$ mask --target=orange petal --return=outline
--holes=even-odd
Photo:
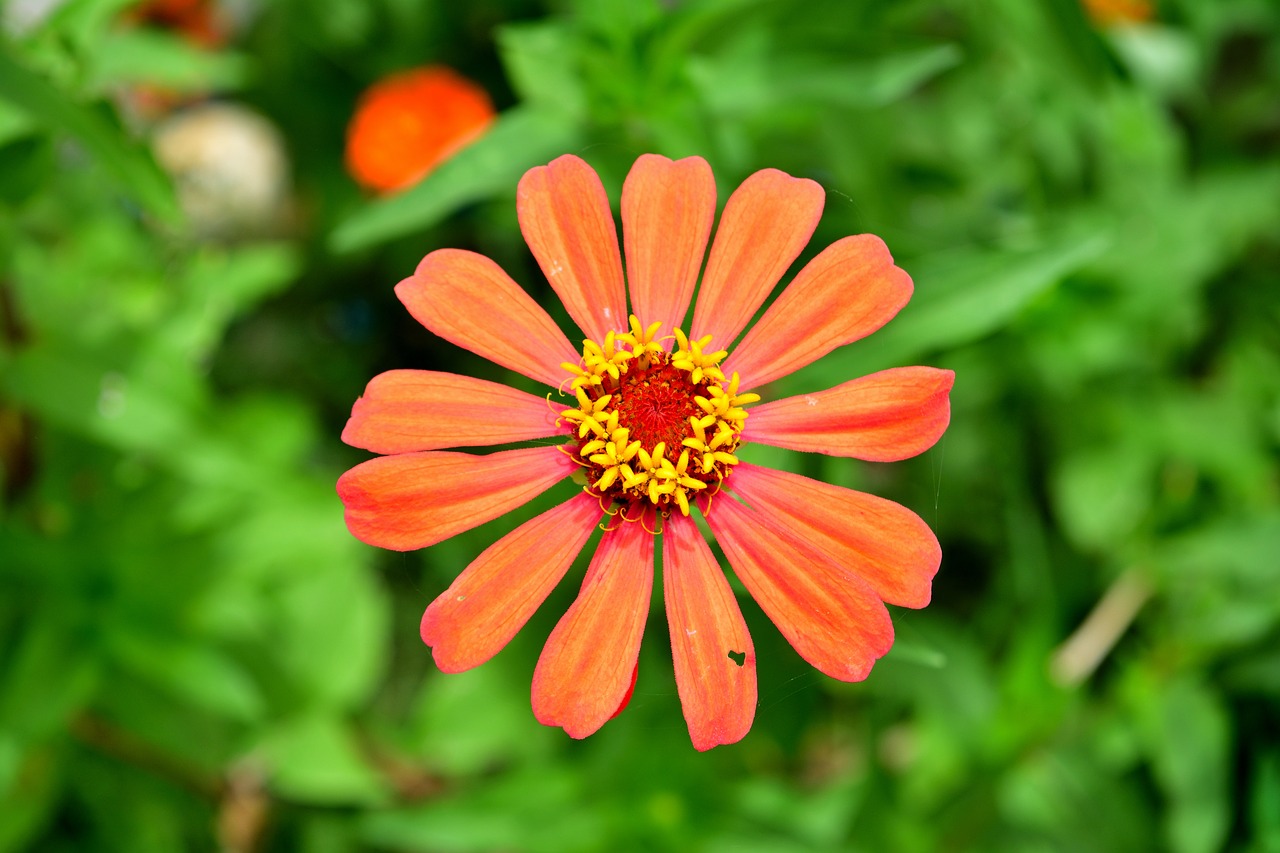
[[[611,714],[609,719],[613,719],[622,714],[633,696],[635,687],[638,680],[638,660],[636,664],[633,668],[629,686],[620,703],[617,709]]]
[[[526,440],[556,435],[564,430],[556,426],[556,415],[545,400],[498,383],[441,372],[413,370],[392,370],[374,377],[356,403],[341,438],[345,443],[381,454],[392,454],[455,447],[474,447]]]
[[[707,515],[707,520],[741,582],[802,658],[827,675],[845,681],[863,681],[876,661],[888,651],[893,641],[893,628],[886,608],[866,582],[791,537],[776,520],[722,495]]]
[[[432,650],[436,664],[443,672],[461,672],[488,661],[515,636],[562,578],[602,517],[598,499],[583,493],[525,523],[483,551],[426,610],[421,621],[421,638]]]
[[[766,169],[749,176],[727,202],[713,243],[695,308],[691,338],[712,335],[712,349],[728,349],[782,276],[807,244],[820,218],[824,202],[824,193],[820,185],[808,179],[797,179],[775,169]]]
[[[602,342],[607,332],[627,328],[626,300],[617,234],[607,195],[595,171],[577,156],[563,155],[547,165],[528,170],[519,183],[517,193],[517,212],[522,233],[549,282],[587,338]]]
[[[682,327],[703,262],[716,210],[716,187],[710,167],[701,157],[691,157],[676,161],[654,154],[644,154],[636,161],[626,179],[622,195],[622,215],[631,310],[640,319],[642,328],[660,320],[666,329],[677,326]]]
[[[847,382],[825,391],[778,400],[750,409],[743,435],[744,440],[803,451],[883,462],[910,458],[933,446],[948,426],[950,416],[949,393],[954,381],[954,372],[927,367],[906,367],[886,370]]]
[[[596,731],[618,711],[632,683],[650,600],[654,570],[654,538],[641,523],[627,522],[604,534],[585,577],[580,595],[552,632],[538,662],[532,685],[532,704],[535,717],[546,726],[561,726],[572,738],[584,738]]]
[[[883,240],[873,235],[860,235],[838,240],[807,264],[742,340],[724,367],[727,376],[736,370],[742,377],[742,390],[753,388],[806,366],[832,350],[869,335],[893,318],[910,298],[913,288],[910,277],[895,264]]]
[[[693,745],[700,751],[741,740],[752,726],[757,698],[756,660],[753,644],[731,588],[696,525],[688,518],[673,513],[665,522],[663,532],[663,584],[678,691]],[[744,655],[741,665],[729,655]]]
[[[757,510],[776,519],[795,532],[799,538],[866,581],[884,601],[892,604],[920,609],[930,602],[931,581],[940,566],[941,550],[935,535],[920,517],[903,506],[883,498],[817,481],[803,476],[741,462],[733,468],[732,490]]]
[[[559,366],[564,362],[577,363],[581,357],[547,313],[494,262],[485,256],[463,250],[443,249],[430,253],[420,262],[414,274],[396,285],[396,294],[411,314],[431,332],[493,362],[557,388],[569,375]]]
[[[424,548],[497,517],[524,504],[578,468],[556,445],[498,452],[484,457],[457,452],[434,451],[379,457],[367,461],[344,473],[337,483],[337,491],[345,507],[345,520],[352,535],[368,544],[399,551]]]

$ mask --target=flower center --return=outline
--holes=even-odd
[[[629,519],[639,516],[631,511],[652,505],[665,515],[675,508],[688,516],[691,498],[714,495],[739,459],[735,455],[747,413],[743,406],[761,399],[755,394],[738,394],[739,377],[736,373],[727,381],[718,366],[726,351],[707,352],[711,336],[691,341],[677,328],[670,337],[657,339],[660,322],[643,329],[633,314],[628,332],[610,332],[601,343],[584,340],[583,357],[578,364],[565,363],[579,408],[562,410],[561,417],[575,439],[565,449],[585,470],[588,491],[598,497],[605,506]],[[674,337],[675,348],[669,353],[661,343]]]

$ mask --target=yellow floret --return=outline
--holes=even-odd
[[[735,454],[747,414],[745,406],[760,399],[758,394],[739,394],[740,378],[736,372],[727,381],[718,364],[728,355],[724,350],[710,351],[711,336],[690,340],[681,329],[674,329],[670,338],[658,338],[661,322],[643,328],[636,315],[630,315],[627,330],[608,333],[602,341],[585,340],[580,364],[564,363],[577,408],[563,410],[559,417],[574,428],[580,443],[574,454],[588,469],[588,485],[598,496],[624,501],[647,501],[664,513],[676,508],[684,515],[689,515],[692,495],[712,495],[738,459]],[[692,398],[696,413],[688,417],[688,433],[677,446],[669,448],[664,441],[646,449],[620,421],[620,412],[613,408],[629,370],[648,370],[656,360],[688,373],[691,384],[705,390]],[[662,341],[675,339],[669,357]]]

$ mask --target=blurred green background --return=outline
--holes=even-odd
[[[451,851],[1280,850],[1280,6],[1270,0],[1160,0],[1144,21],[1119,21],[1071,0],[559,0],[286,0],[224,3],[223,35],[212,44],[140,18],[128,0],[7,0],[0,54],[0,850]],[[807,667],[745,598],[760,663],[756,726],[741,744],[694,753],[679,710],[660,601],[651,613],[635,699],[623,715],[583,743],[535,723],[527,693],[539,647],[576,592],[579,566],[506,652],[470,674],[441,676],[416,633],[421,611],[488,542],[568,490],[421,553],[382,553],[349,537],[333,487],[339,473],[368,456],[337,440],[351,404],[376,372],[399,367],[447,369],[511,382],[512,376],[433,337],[408,317],[391,290],[428,251],[452,245],[489,254],[563,319],[517,230],[513,191],[524,169],[571,151],[599,170],[615,203],[629,164],[643,151],[708,158],[725,197],[751,171],[773,166],[823,183],[828,205],[807,257],[847,233],[879,233],[917,284],[915,299],[888,328],[773,386],[772,396],[821,388],[882,367],[922,363],[956,370],[952,427],[937,448],[908,463],[873,465],[759,449],[749,457],[899,500],[936,529],[945,555],[928,610],[894,612],[899,642],[863,684],[836,683]],[[486,87],[501,114],[490,132],[407,193],[366,196],[343,170],[343,136],[360,91],[387,73],[425,63],[447,64]],[[212,143],[212,157],[156,156],[177,122],[212,104],[240,130]]]

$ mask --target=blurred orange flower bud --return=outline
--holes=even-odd
[[[411,186],[460,149],[476,139],[493,120],[494,110],[487,93],[475,83],[446,67],[426,66],[393,74],[375,83],[361,95],[347,133],[345,166],[358,183],[372,190],[388,192]]]
[[[216,48],[226,43],[229,35],[230,22],[212,0],[146,0],[132,9],[130,17],[139,23],[152,25],[178,33],[193,43],[206,48]]]
[[[1140,23],[1150,20],[1153,16],[1153,4],[1148,0],[1082,0],[1086,12],[1096,25],[1106,26],[1125,23]]]

